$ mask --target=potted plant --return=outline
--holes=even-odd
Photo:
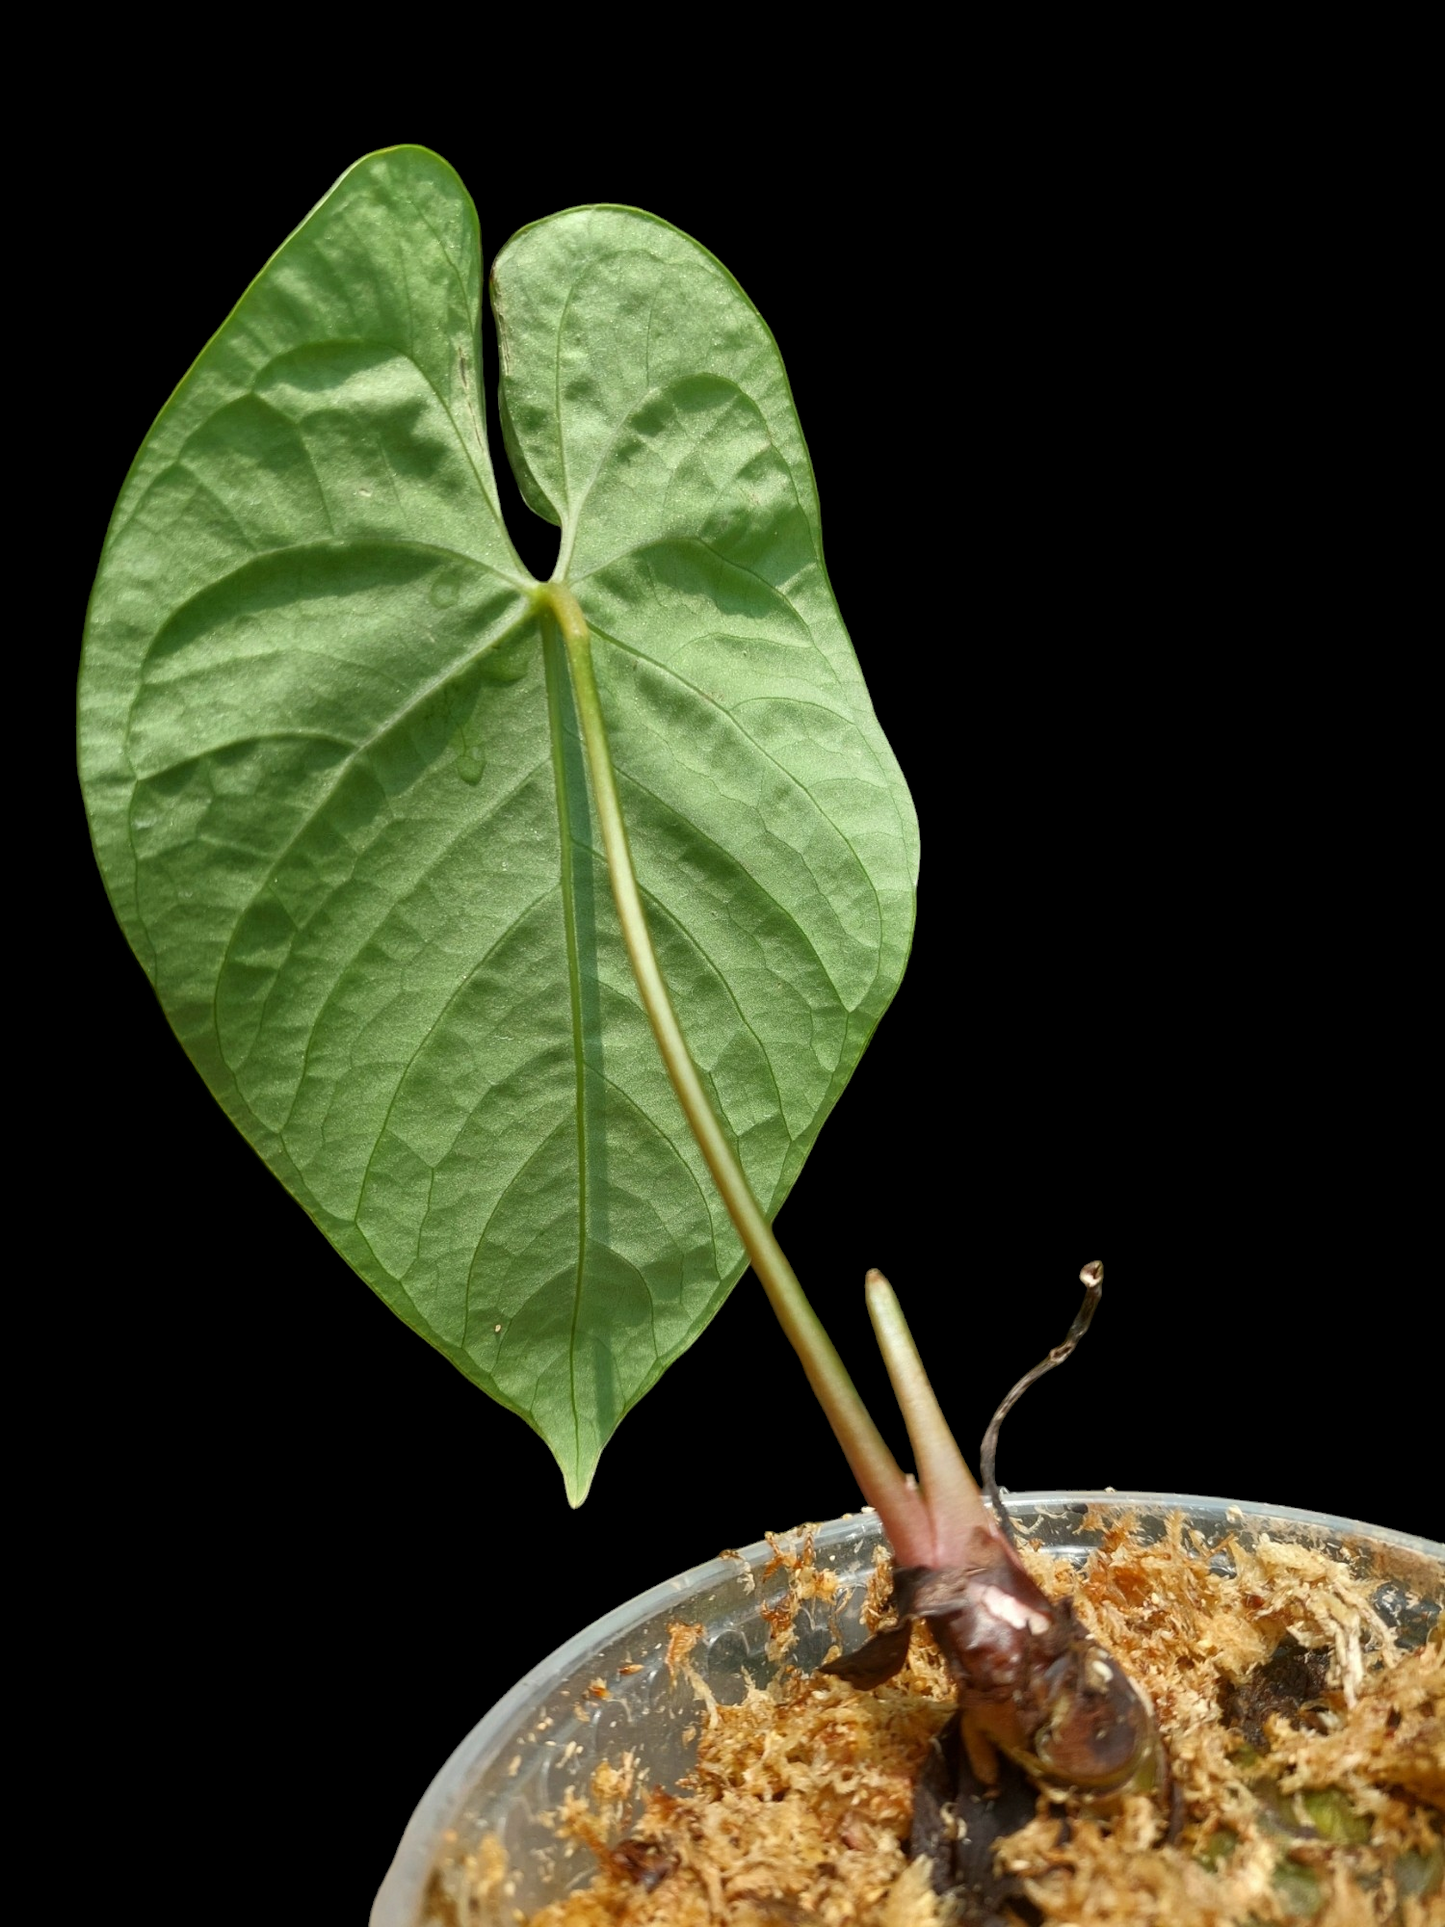
[[[459,753],[459,755],[466,755],[466,753],[470,753],[470,750],[466,750],[466,748],[462,748]],[[1087,1129],[1087,1123],[1085,1123],[1085,1129]],[[830,1318],[832,1318],[832,1314],[830,1314]]]

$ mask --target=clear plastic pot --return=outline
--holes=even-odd
[[[702,1565],[633,1599],[576,1635],[520,1681],[459,1744],[420,1801],[372,1908],[371,1927],[427,1927],[433,1872],[494,1834],[505,1848],[516,1885],[510,1904],[528,1912],[589,1879],[596,1870],[588,1853],[564,1851],[540,1819],[571,1786],[585,1793],[596,1765],[631,1748],[648,1770],[649,1784],[667,1786],[688,1770],[692,1748],[682,1735],[699,1723],[696,1691],[680,1671],[675,1679],[665,1663],[670,1625],[701,1623],[705,1630],[688,1659],[721,1703],[742,1699],[745,1673],[761,1685],[777,1670],[765,1653],[769,1630],[759,1602],[786,1590],[786,1573],[762,1576],[774,1553],[765,1542]],[[1134,1513],[1146,1538],[1160,1536],[1176,1511],[1213,1546],[1234,1533],[1246,1544],[1261,1533],[1328,1551],[1374,1581],[1376,1607],[1409,1645],[1422,1641],[1445,1602],[1445,1545],[1395,1531],[1285,1508],[1184,1495],[1044,1492],[1009,1495],[1008,1508],[1021,1535],[1081,1560],[1103,1535],[1101,1526],[1084,1527],[1085,1514],[1105,1523],[1126,1511]],[[876,1515],[865,1511],[813,1528],[815,1564],[833,1569],[851,1588],[842,1601],[804,1603],[787,1663],[806,1669],[820,1663],[839,1631],[846,1646],[863,1640],[860,1611],[881,1532]],[[608,1685],[606,1699],[588,1698],[588,1684],[600,1678]]]

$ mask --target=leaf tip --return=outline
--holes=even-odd
[[[563,1475],[565,1492],[570,1509],[578,1510],[589,1496],[599,1460],[595,1456],[585,1465],[579,1456],[570,1466],[558,1456],[558,1463]]]

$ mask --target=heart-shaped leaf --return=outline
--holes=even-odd
[[[742,1270],[742,1252],[662,1069],[617,931],[560,639],[502,524],[485,436],[480,360],[480,240],[473,206],[452,170],[425,150],[398,148],[359,162],[271,260],[175,392],[141,450],[116,508],[92,599],[81,681],[81,762],[96,851],[118,915],[183,1044],[232,1118],[346,1258],[408,1323],[549,1441],[576,1502],[618,1420],[705,1325]],[[630,209],[590,208],[549,218],[514,237],[494,267],[506,442],[528,502],[562,527],[558,573],[585,610],[633,851],[656,946],[704,1083],[767,1215],[776,1211],[900,979],[911,933],[917,833],[905,786],[878,727],[824,573],[814,481],[780,359],[766,326],[727,272],[676,229]]]

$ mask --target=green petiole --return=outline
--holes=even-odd
[[[642,1002],[675,1093],[753,1267],[831,1425],[864,1494],[883,1519],[901,1563],[930,1564],[934,1539],[923,1495],[900,1471],[759,1207],[727,1135],[713,1109],[691,1058],[652,944],[638,888],[593,666],[590,631],[578,602],[566,583],[555,579],[539,586],[534,599],[556,624],[568,659],[597,815],[621,930]]]

